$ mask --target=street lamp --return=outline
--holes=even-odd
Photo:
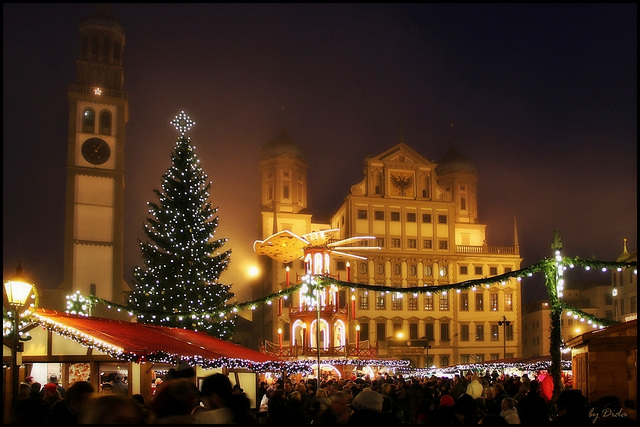
[[[19,384],[19,368],[22,363],[21,357],[19,361],[18,354],[23,351],[23,344],[19,339],[19,313],[20,307],[24,306],[27,299],[32,290],[33,285],[27,282],[24,277],[22,267],[19,263],[14,277],[4,283],[4,287],[8,302],[11,307],[12,321],[13,320],[11,346],[12,344],[12,364],[11,368],[12,374],[12,406],[14,409],[17,400]]]
[[[431,347],[427,340],[427,344],[423,347],[426,349],[426,368],[428,368],[430,367],[429,358],[429,350]]]
[[[503,316],[503,319],[497,323],[499,326],[503,326],[503,358],[506,359],[506,330],[507,326],[509,326],[511,322],[506,319],[506,316]]]

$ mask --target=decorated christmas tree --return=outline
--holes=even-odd
[[[220,315],[227,301],[234,296],[229,286],[219,282],[220,274],[228,268],[231,251],[220,251],[227,240],[214,238],[218,223],[217,208],[213,208],[209,198],[211,183],[201,167],[193,145],[185,134],[195,123],[182,111],[172,122],[180,134],[171,156],[171,166],[162,176],[162,191],[154,189],[158,203],[149,202],[149,216],[144,223],[144,232],[148,240],[139,242],[144,262],[143,266],[134,267],[133,274],[134,290],[129,297],[128,308],[137,315],[139,322],[202,331],[219,338],[228,339],[235,329],[235,320],[227,315]]]

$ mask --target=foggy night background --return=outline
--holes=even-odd
[[[549,256],[554,229],[560,230],[566,255],[612,261],[622,252],[622,238],[628,238],[629,251],[637,249],[637,4],[310,4],[119,4],[111,4],[111,15],[125,28],[124,73],[130,111],[126,132],[125,279],[131,284],[131,269],[142,262],[137,241],[155,188],[159,189],[178,133],[169,123],[182,109],[197,123],[188,134],[212,183],[210,200],[220,209],[216,238],[230,238],[223,249],[232,249],[230,268],[221,278],[243,302],[251,299],[246,270],[257,259],[252,249],[259,216],[259,151],[282,127],[306,150],[309,167],[309,210],[315,222],[326,222],[355,184],[361,181],[365,157],[383,152],[397,142],[400,123],[406,143],[427,158],[438,162],[453,141],[457,149],[472,160],[478,169],[479,222],[487,224],[487,243],[498,246],[513,246],[513,217],[517,218],[523,268]],[[97,4],[3,4],[3,274],[6,281],[20,261],[26,273],[40,288],[56,288],[63,280],[64,211],[68,129],[67,85],[75,81],[79,21],[95,12]],[[523,279],[524,301],[545,298],[546,293],[535,279]]]

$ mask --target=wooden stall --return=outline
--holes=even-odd
[[[180,361],[185,361],[195,368],[196,373],[195,384],[206,376],[218,372],[228,374],[232,384],[242,382],[241,386],[254,405],[259,405],[255,396],[259,379],[258,373],[267,368],[279,373],[283,368],[279,359],[200,332],[118,320],[74,315],[53,310],[38,309],[33,317],[33,324],[27,329],[32,338],[24,343],[24,350],[21,354],[22,363],[19,378],[24,378],[36,371],[41,372],[39,380],[44,385],[50,373],[57,373],[65,389],[75,381],[90,381],[96,390],[100,390],[101,382],[106,376],[120,372],[126,376],[130,394],[141,394],[147,402],[151,399],[156,381]],[[3,385],[4,407],[9,409],[12,395],[11,374],[11,348],[5,343],[3,347]],[[5,411],[4,421],[8,422],[9,411]]]
[[[579,335],[566,342],[567,347],[571,348],[573,379],[573,388],[580,389],[590,402],[595,402],[599,399],[606,396],[614,396],[623,401],[629,399],[637,403],[637,319]]]

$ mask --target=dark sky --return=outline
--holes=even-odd
[[[560,230],[566,255],[613,261],[622,251],[622,239],[629,238],[629,250],[637,248],[637,4],[432,4],[112,4],[111,13],[126,29],[124,60],[130,111],[126,142],[125,279],[141,260],[137,243],[147,211],[146,202],[156,200],[153,192],[170,163],[170,154],[178,134],[168,122],[184,109],[196,123],[189,135],[212,182],[211,200],[219,209],[220,224],[216,237],[230,238],[225,248],[232,249],[230,270],[221,277],[243,301],[249,300],[244,271],[256,259],[251,246],[257,235],[259,195],[258,156],[261,146],[275,135],[282,125],[306,151],[309,164],[309,205],[315,221],[325,221],[362,177],[365,156],[379,154],[397,143],[399,123],[406,143],[435,162],[447,151],[450,141],[478,167],[479,221],[486,224],[488,245],[513,244],[513,217],[517,217],[523,268],[549,256],[554,229]],[[68,126],[67,85],[75,80],[78,22],[96,11],[96,4],[3,4],[3,273],[6,281],[20,261],[37,286],[54,289],[62,282],[65,184]],[[538,284],[523,282],[524,299],[542,298]]]

